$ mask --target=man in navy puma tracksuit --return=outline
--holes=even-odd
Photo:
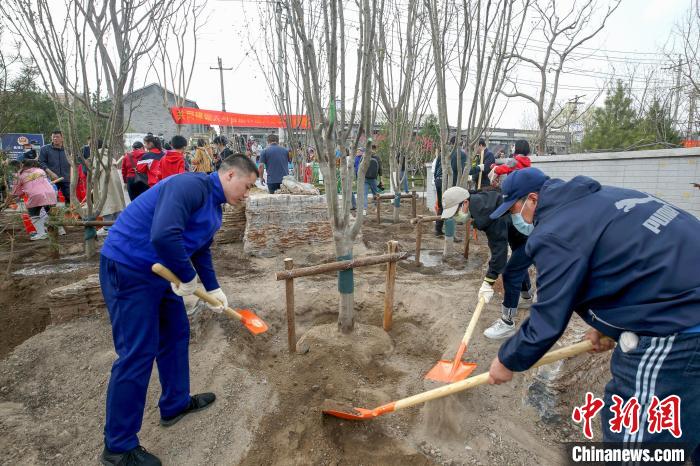
[[[162,391],[159,403],[162,426],[171,426],[185,415],[208,407],[215,399],[213,392],[190,396],[188,351],[189,339],[189,325],[182,297],[193,294],[198,287],[197,276],[207,292],[225,306],[209,308],[220,313],[227,304],[227,300],[218,283],[209,249],[214,235],[222,224],[222,203],[234,204],[245,200],[257,177],[256,165],[243,155],[232,155],[223,161],[218,171],[208,175],[203,173],[185,173],[167,178],[143,193],[124,210],[111,230],[101,251],[100,270],[100,283],[111,321],[114,344],[118,357],[113,365],[107,393],[104,439],[105,445],[100,461],[107,465],[161,465],[159,459],[140,446],[137,434],[141,427],[147,389],[154,360],[157,364]],[[155,262],[165,264],[182,282],[178,287],[150,272]]]
[[[518,332],[503,344],[490,369],[490,384],[510,381],[513,371],[525,371],[544,355],[563,333],[574,311],[594,328],[586,334],[598,351],[610,348],[600,336],[607,335],[618,341],[611,362],[612,378],[605,388],[605,405],[601,412],[604,440],[629,447],[648,442],[680,442],[696,463],[700,464],[700,246],[698,240],[700,221],[690,214],[648,194],[633,190],[601,185],[590,177],[578,176],[567,182],[550,178],[534,167],[511,173],[502,185],[504,202],[491,216],[495,218],[510,212],[514,226],[527,236],[526,253],[532,258],[537,269],[538,300]],[[652,422],[647,413],[659,407],[653,397],[663,400],[672,395],[680,397],[680,425],[682,434],[678,437],[668,430],[648,429]],[[623,428],[620,433],[610,430],[614,394],[626,402],[635,396],[640,404],[638,432]]]

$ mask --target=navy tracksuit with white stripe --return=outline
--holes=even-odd
[[[100,269],[100,284],[109,313],[117,359],[113,365],[107,393],[105,431],[105,446],[114,453],[126,452],[139,445],[137,434],[141,427],[147,389],[154,361],[157,365],[162,391],[159,403],[161,417],[173,417],[186,408],[190,400],[188,349],[189,341],[189,324],[182,298],[173,293],[169,283],[151,272],[152,263],[159,262],[169,268],[184,282],[191,281],[197,274],[207,291],[219,288],[209,248],[214,235],[221,226],[222,214],[221,205],[226,201],[217,172],[208,175],[197,173],[185,173],[167,178],[142,194],[126,208],[110,231],[101,252]]]
[[[499,360],[511,370],[522,371],[534,364],[561,337],[574,311],[599,331],[616,339],[626,330],[639,335],[638,347],[624,354],[619,345],[614,351],[611,365],[612,379],[606,388],[606,402],[603,428],[605,441],[680,441],[695,449],[700,442],[700,241],[700,221],[693,216],[643,192],[601,185],[590,177],[578,176],[568,182],[556,179],[547,180],[540,190],[534,220],[535,227],[527,242],[526,251],[536,264],[538,302],[532,306],[529,317],[517,333],[503,344],[499,351]],[[676,440],[669,433],[649,435],[644,422],[636,435],[616,435],[608,430],[612,394],[618,394],[626,401],[636,394],[644,413],[653,394],[661,399],[673,394],[681,397],[682,439]]]

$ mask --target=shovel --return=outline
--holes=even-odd
[[[268,330],[268,325],[254,313],[248,309],[240,310],[235,310],[229,307],[225,307],[223,313],[230,317],[235,318],[242,322],[245,327],[252,333],[256,335],[264,332]],[[156,274],[178,286],[181,282],[176,275],[162,264],[157,263],[152,265],[152,271]],[[215,306],[219,306],[223,303],[212,297],[203,289],[197,289],[194,294],[199,298]]]
[[[478,174],[477,191],[480,191],[481,189],[482,178],[483,172],[481,171],[480,170]],[[481,151],[480,158],[480,165],[483,165],[484,161],[484,154],[486,149],[485,148]]]
[[[465,379],[476,369],[477,363],[468,363],[462,361],[462,357],[468,345],[477,323],[485,303],[484,299],[480,298],[478,303],[455,356],[454,360],[441,360],[426,374],[425,379],[448,383],[459,381]]]
[[[355,408],[348,404],[331,400],[325,400],[321,408],[323,414],[349,420],[367,420],[402,409],[410,407],[453,394],[461,391],[488,383],[489,373],[483,373],[464,380],[440,387],[402,399],[388,403],[373,409]],[[589,339],[551,352],[543,356],[531,369],[557,361],[578,355],[593,349],[593,344]]]

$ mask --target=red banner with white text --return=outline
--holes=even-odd
[[[274,115],[256,115],[232,113],[226,112],[184,107],[171,107],[171,114],[176,124],[198,124],[237,127],[282,128],[286,127],[286,116]],[[308,123],[306,115],[290,115],[292,128],[303,129],[308,129]]]

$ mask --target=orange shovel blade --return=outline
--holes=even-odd
[[[241,309],[237,311],[241,317],[240,318],[241,321],[249,331],[256,335],[262,333],[266,332],[269,328],[267,324],[253,312],[247,309]]]
[[[456,367],[453,360],[441,360],[426,374],[425,379],[448,383],[455,382],[465,379],[474,371],[478,364],[473,363],[459,362]]]
[[[323,414],[349,420],[367,420],[372,419],[378,416],[392,412],[395,410],[395,404],[394,402],[386,404],[372,410],[361,408],[356,408],[346,403],[326,399],[322,404],[321,409]]]

